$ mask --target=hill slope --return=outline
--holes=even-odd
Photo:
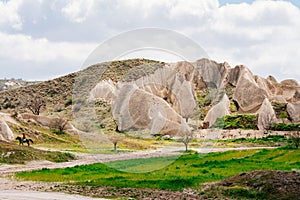
[[[46,107],[41,114],[48,116],[59,115],[66,119],[71,120],[75,117],[73,124],[82,131],[88,125],[84,123],[92,123],[92,129],[99,126],[108,132],[138,130],[148,130],[152,134],[163,134],[174,135],[180,132],[190,132],[190,126],[195,131],[203,126],[209,127],[214,125],[218,118],[231,114],[253,114],[257,116],[253,123],[260,129],[266,129],[270,124],[282,122],[287,123],[300,123],[300,87],[296,80],[286,80],[279,83],[271,76],[264,78],[255,75],[246,67],[242,65],[231,68],[227,62],[219,63],[206,59],[202,59],[192,63],[185,62],[167,63],[143,59],[131,59],[133,60],[115,61],[93,65],[81,71],[41,83],[0,92],[0,104],[2,111],[23,113],[28,111],[24,106],[30,99],[41,98],[45,100]]]

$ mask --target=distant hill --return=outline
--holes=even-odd
[[[26,86],[39,83],[38,81],[27,81],[20,79],[0,79],[0,91],[1,91],[17,88],[22,86]]]

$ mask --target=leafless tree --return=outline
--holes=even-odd
[[[46,107],[46,104],[44,99],[40,97],[35,96],[30,99],[26,99],[28,100],[25,102],[25,107],[31,111],[34,115],[39,115],[41,110],[41,109]]]
[[[113,143],[114,147],[114,151],[118,150],[117,149],[117,144],[123,141],[124,139],[125,138],[121,135],[117,133],[113,133],[113,134],[108,135],[109,140]]]
[[[51,128],[53,128],[59,130],[59,132],[63,132],[65,130],[68,123],[69,122],[61,117],[60,117],[53,119],[53,120],[51,124]]]
[[[179,138],[178,141],[183,143],[185,145],[185,149],[186,153],[188,151],[188,147],[189,143],[193,140],[193,132],[189,130],[183,130],[185,131],[181,131],[179,134]]]

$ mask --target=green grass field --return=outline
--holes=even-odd
[[[61,152],[57,151],[48,151],[36,149],[37,148],[27,147],[26,145],[22,146],[17,145],[17,144],[0,141],[0,164],[2,163],[17,164],[24,164],[26,160],[26,162],[36,160],[48,160],[54,162],[66,162],[70,160],[74,160],[75,156],[70,153]]]
[[[188,154],[183,155],[177,159],[170,157],[128,160],[111,162],[104,164],[99,163],[90,165],[76,166],[71,168],[57,169],[50,170],[46,169],[36,171],[17,173],[16,176],[21,179],[28,180],[54,182],[65,182],[75,184],[97,186],[105,186],[135,188],[145,188],[169,190],[181,190],[184,188],[197,188],[201,187],[201,183],[220,180],[230,176],[249,171],[256,170],[285,170],[300,169],[300,150],[294,149],[281,148],[268,150],[264,149],[260,150],[231,151],[218,153],[210,153],[205,155],[196,153]],[[168,166],[158,170],[142,173],[141,172],[146,170],[156,169],[173,160],[176,160]]]

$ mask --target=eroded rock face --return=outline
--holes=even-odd
[[[111,80],[106,81],[106,80],[99,82],[92,90],[90,93],[90,97],[89,98],[90,100],[103,99],[106,101],[111,103],[112,100],[115,94],[116,88],[114,84]]]
[[[281,83],[280,86],[282,90],[282,94],[287,101],[294,101],[294,98],[298,95],[296,94],[300,91],[300,87],[299,86],[284,84]]]
[[[262,105],[258,111],[258,122],[257,127],[258,125],[259,130],[268,130],[270,128],[271,124],[275,123],[277,121],[275,112],[270,102],[266,97]]]
[[[259,129],[265,129],[268,123],[276,120],[276,116],[270,102],[272,100],[283,103],[289,103],[289,113],[293,118],[293,122],[299,119],[299,111],[297,102],[300,102],[300,89],[298,83],[292,80],[287,80],[280,83],[272,76],[265,78],[253,75],[247,67],[241,65],[231,68],[226,62],[222,63],[217,63],[207,59],[202,59],[192,63],[186,62],[181,62],[162,65],[156,68],[151,68],[151,73],[143,73],[145,68],[134,69],[134,74],[130,74],[127,79],[122,79],[118,82],[108,81],[102,81],[90,92],[90,99],[95,100],[98,98],[103,99],[111,105],[113,118],[117,120],[119,130],[142,129],[149,129],[152,134],[160,134],[173,136],[183,129],[189,130],[186,120],[194,116],[193,120],[198,119],[197,114],[197,109],[205,112],[204,122],[209,122],[210,127],[214,124],[216,119],[232,112],[239,113],[259,113],[258,125]],[[233,102],[237,108],[230,111],[230,106]],[[204,109],[199,109],[199,105],[208,107]],[[220,91],[215,94],[209,91]]]
[[[226,94],[225,94],[220,102],[211,108],[206,116],[204,120],[204,122],[209,122],[210,127],[211,126],[215,123],[217,119],[226,115],[230,114],[229,107],[230,102]]]
[[[152,134],[162,134],[175,135],[179,130],[181,126],[186,126],[184,119],[163,99],[144,90],[140,89],[134,84],[123,84],[119,86],[116,98],[112,104],[112,110],[114,118],[117,119],[118,126],[119,130],[127,130],[137,128],[144,129],[146,128],[150,130]]]
[[[1,120],[0,121],[0,140],[2,140],[7,141],[12,140],[14,139],[14,135],[12,131],[6,122],[7,121]]]
[[[288,103],[287,106],[287,111],[289,115],[293,122],[298,123],[300,122],[300,102],[296,102],[298,103]]]
[[[242,112],[249,112],[259,108],[259,107],[267,96],[268,96],[267,92],[263,89],[259,87],[259,86],[255,81],[252,74],[248,69],[243,66],[240,66],[234,70],[240,72],[238,73],[239,77],[233,77],[233,80],[238,80],[236,84],[236,89],[233,95],[233,99],[238,103]]]
[[[166,68],[161,68],[157,70],[152,74],[148,76],[145,76],[131,83],[131,84],[135,84],[138,88],[155,95],[165,100],[172,105],[172,108],[183,117],[189,117],[193,111],[196,105],[193,89],[191,82],[185,79],[185,77],[169,66],[164,67]]]

